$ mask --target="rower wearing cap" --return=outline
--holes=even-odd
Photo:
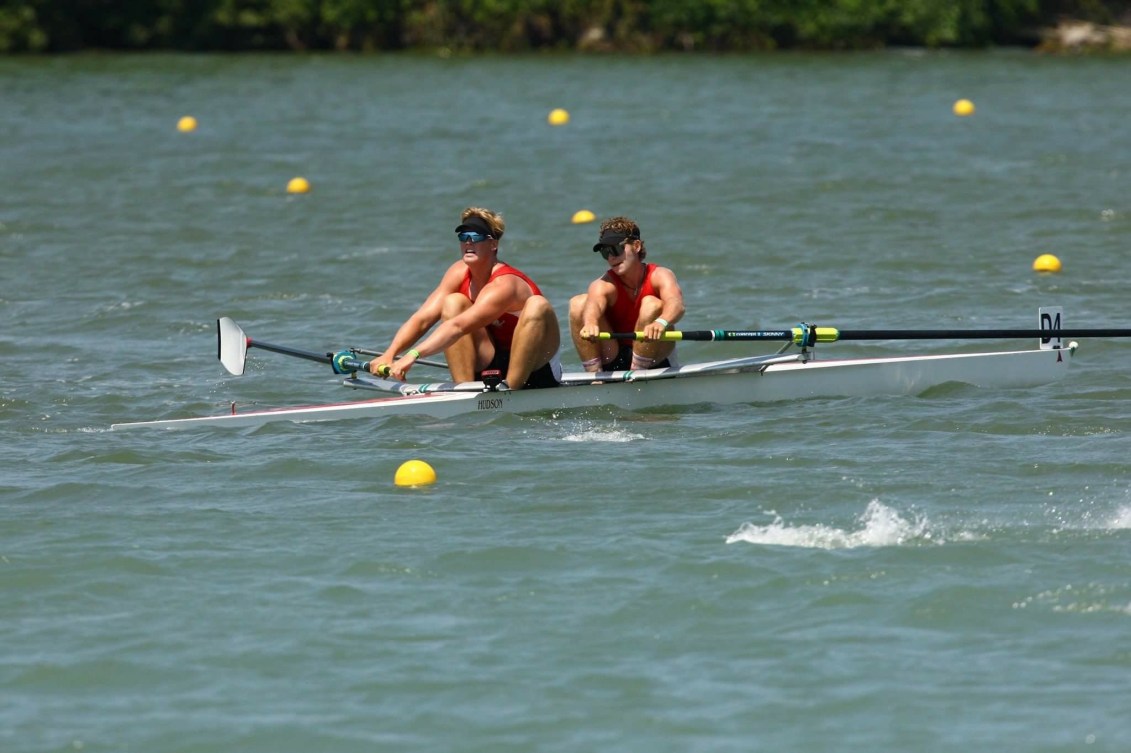
[[[417,359],[444,351],[452,379],[459,382],[481,379],[484,371],[499,370],[511,389],[550,387],[559,385],[561,370],[559,357],[560,339],[558,320],[549,302],[529,277],[498,259],[498,247],[506,226],[500,215],[486,208],[470,207],[462,211],[460,224],[455,228],[462,258],[449,266],[437,287],[399,329],[384,354],[370,361],[370,372],[403,380]],[[425,335],[437,322],[441,322],[431,334]]]
[[[628,217],[613,217],[601,223],[598,243],[592,248],[607,261],[608,270],[589,285],[587,292],[573,297],[569,309],[571,335],[584,369],[588,371],[658,368],[675,365],[675,342],[657,340],[682,317],[685,311],[681,289],[672,270],[644,260],[646,253],[639,226]],[[599,341],[596,336],[602,331],[625,332],[643,331],[646,340]]]

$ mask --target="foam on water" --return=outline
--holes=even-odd
[[[1045,514],[1058,531],[1117,531],[1131,528],[1131,505],[1124,504],[1111,509],[1103,498],[1082,498],[1071,503],[1052,505],[1046,508]]]
[[[912,543],[932,542],[933,538],[929,522],[925,516],[917,516],[910,520],[876,500],[872,500],[859,518],[860,528],[856,530],[849,530],[821,524],[792,526],[786,524],[780,516],[775,513],[773,523],[762,526],[747,522],[726,538],[726,543],[746,543],[809,548],[833,549],[896,546]]]
[[[626,430],[615,422],[611,424],[593,423],[586,423],[576,429],[572,430],[563,437],[563,441],[572,442],[592,442],[625,443],[645,439],[643,434]]]
[[[1127,505],[1117,510],[1112,517],[1107,527],[1113,529],[1127,529],[1131,528],[1131,505]]]
[[[1124,601],[1125,597],[1109,585],[1097,583],[1087,583],[1080,586],[1070,584],[1044,591],[1016,602],[1012,606],[1016,610],[1033,609],[1045,609],[1054,613],[1075,614],[1113,613],[1131,616],[1131,603]]]

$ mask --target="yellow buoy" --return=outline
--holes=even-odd
[[[553,126],[558,126],[567,124],[570,119],[570,115],[565,109],[555,108],[548,114],[548,123]]]
[[[954,103],[953,108],[954,114],[961,117],[969,116],[975,113],[975,107],[971,100],[965,99],[959,99]]]
[[[1042,254],[1035,259],[1033,263],[1033,270],[1038,272],[1055,273],[1060,272],[1062,267],[1061,261],[1054,255],[1050,254]]]
[[[309,182],[304,177],[294,177],[287,183],[287,192],[292,194],[309,192],[310,188]]]
[[[594,213],[589,210],[582,209],[574,213],[571,220],[573,224],[582,224],[591,222],[596,219]]]
[[[197,126],[197,120],[191,116],[184,116],[179,119],[177,126],[178,131],[187,133],[196,130]]]
[[[431,485],[436,482],[436,474],[433,468],[426,462],[414,459],[405,462],[396,470],[394,481],[397,486],[406,487],[415,487]]]

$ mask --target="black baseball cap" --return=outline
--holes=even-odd
[[[641,237],[638,229],[630,233],[607,230],[601,234],[598,243],[594,245],[593,250],[595,253],[605,246],[616,246],[626,240],[637,240]]]
[[[484,235],[494,236],[492,230],[485,220],[478,216],[472,215],[467,218],[464,222],[455,228],[455,232],[458,233],[467,231],[480,233]]]

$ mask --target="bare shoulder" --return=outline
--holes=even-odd
[[[654,284],[677,284],[677,279],[675,273],[669,268],[657,265],[652,274],[652,280]]]
[[[600,277],[592,281],[589,286],[588,290],[590,294],[597,294],[610,295],[614,294],[616,289],[611,276],[612,272],[607,272]]]
[[[508,290],[517,292],[532,291],[530,286],[520,274],[507,273],[500,274],[496,274],[483,289]],[[513,271],[518,271],[516,268],[510,267]]]
[[[451,264],[445,272],[440,282],[438,287],[453,291],[458,290],[466,275],[467,266],[461,259]]]
[[[489,281],[483,288],[475,300],[475,306],[486,309],[491,309],[499,312],[514,309],[521,306],[533,293],[533,288],[520,276],[513,274],[500,274]]]

